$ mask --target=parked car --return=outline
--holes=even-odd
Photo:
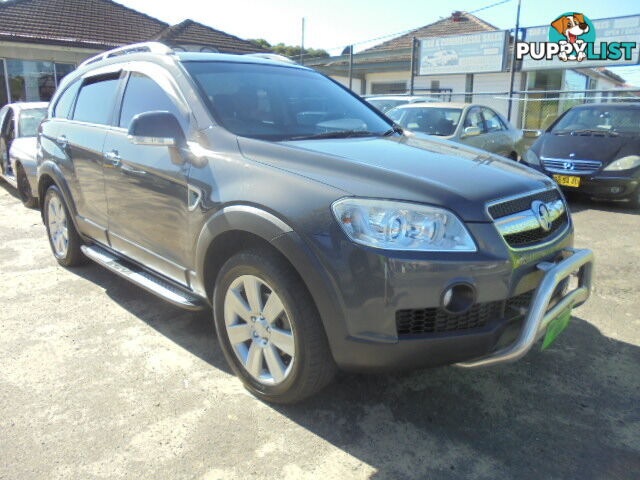
[[[212,307],[218,340],[229,365],[252,393],[270,402],[295,402],[329,384],[337,367],[354,370],[402,369],[456,363],[468,367],[503,363],[521,358],[542,335],[548,345],[569,321],[571,309],[589,297],[592,252],[573,249],[573,224],[560,191],[551,179],[531,169],[475,149],[405,133],[349,90],[306,67],[253,57],[206,53],[178,53],[156,42],[117,49],[86,61],[64,79],[41,126],[38,188],[42,199],[42,214],[54,256],[62,266],[75,266],[87,257],[166,300],[189,310]],[[578,272],[579,287],[567,292],[564,287],[571,272]],[[325,105],[324,118],[318,118],[317,104]],[[314,108],[314,116],[306,115],[307,104]]]
[[[431,57],[425,57],[422,62],[422,67],[433,66],[438,66],[457,65],[459,62],[459,57],[456,51],[450,50],[442,50],[435,52]]]
[[[438,100],[434,98],[426,96],[395,95],[371,95],[363,97],[367,102],[382,112],[386,112],[400,105],[416,103],[437,102]]]
[[[522,131],[513,127],[508,120],[491,108],[479,104],[449,103],[426,104],[416,103],[409,105],[403,105],[386,112],[387,116],[403,127],[418,132],[441,137],[445,139],[464,144],[504,156],[517,161],[522,157]]]
[[[605,104],[587,104],[573,107],[558,118],[534,143],[523,159],[528,165],[541,171],[554,178],[563,189],[598,198],[628,201],[631,207],[640,209],[640,103],[607,103]]]
[[[42,102],[9,103],[0,109],[0,176],[18,190],[22,202],[29,207],[37,206],[36,169],[36,163],[37,133],[40,123],[46,116],[47,102]]]

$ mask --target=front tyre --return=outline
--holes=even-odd
[[[51,185],[47,190],[45,195],[43,207],[43,217],[52,251],[59,264],[66,267],[76,266],[82,264],[86,259],[80,249],[82,242],[76,230],[61,192],[56,185]]]
[[[630,198],[629,207],[633,209],[640,209],[640,186],[638,186],[635,191]]]
[[[217,335],[227,362],[249,391],[259,398],[273,403],[295,403],[319,391],[331,381],[336,369],[318,313],[310,296],[297,274],[287,262],[272,251],[256,249],[237,254],[228,260],[219,273],[214,292],[214,316]]]

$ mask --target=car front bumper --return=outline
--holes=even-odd
[[[571,227],[550,245],[521,252],[509,250],[492,224],[473,224],[468,226],[474,238],[481,239],[478,252],[434,255],[418,255],[365,248],[338,238],[339,234],[318,238],[320,250],[313,248],[316,263],[304,265],[293,255],[290,259],[303,278],[318,307],[335,361],[343,369],[355,371],[374,371],[397,370],[461,363],[477,362],[514,343],[534,324],[536,333],[547,328],[549,306],[573,302],[577,304],[585,300],[584,291],[566,301],[555,285],[562,281],[557,270],[545,271],[547,265],[559,265],[570,270],[566,252],[572,251],[573,236]],[[464,282],[473,285],[476,295],[474,307],[465,314],[443,316],[441,306],[443,292],[450,284]],[[399,311],[437,311],[434,328],[417,333],[401,331]],[[299,249],[291,239],[297,235],[293,233],[277,238],[277,247],[291,255]],[[527,310],[523,304],[517,316],[510,305],[524,298],[527,306],[544,311],[543,319],[524,315]],[[590,286],[590,269],[584,268],[584,284]],[[509,361],[518,356],[510,354],[504,361]],[[526,340],[526,350],[532,347]]]
[[[602,172],[592,175],[578,175],[580,178],[580,187],[575,187],[559,186],[564,192],[573,192],[597,198],[616,200],[623,200],[628,198],[634,194],[640,185],[640,168],[638,170],[628,175],[610,174]],[[537,168],[541,172],[552,178],[555,173]],[[568,172],[561,175],[572,175]]]

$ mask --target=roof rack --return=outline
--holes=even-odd
[[[244,54],[244,56],[254,57],[255,58],[259,58],[286,63],[293,64],[297,64],[296,62],[289,58],[285,56],[277,54],[271,53],[252,53],[248,54]]]
[[[78,68],[113,57],[134,53],[145,52],[163,54],[169,54],[174,53],[172,49],[164,44],[159,42],[143,42],[141,43],[132,44],[110,50],[89,58],[81,63]]]

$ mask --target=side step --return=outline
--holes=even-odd
[[[95,245],[83,245],[81,248],[82,252],[90,259],[153,294],[179,307],[191,310],[201,310],[206,308],[206,304],[201,298],[170,282],[148,272],[120,258],[106,250]]]
[[[4,179],[6,182],[10,184],[13,188],[18,189],[17,178],[13,175],[4,175],[0,173],[0,178]]]

